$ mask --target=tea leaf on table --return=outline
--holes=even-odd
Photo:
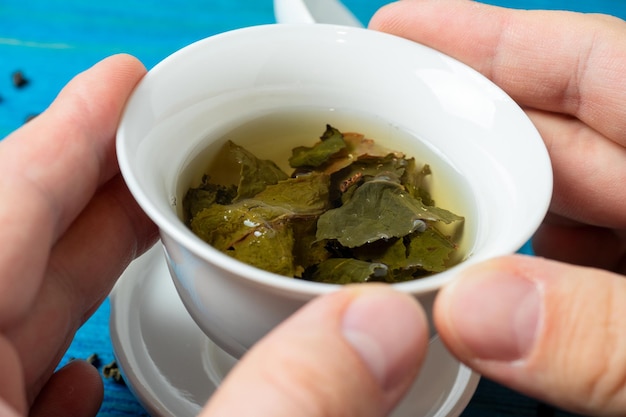
[[[280,181],[288,178],[288,175],[281,170],[273,161],[267,160],[261,160],[243,148],[230,141],[228,142],[229,150],[240,166],[240,180],[237,189],[236,201],[251,197],[264,190],[269,185],[275,184]]]
[[[112,362],[103,366],[102,373],[105,379],[110,379],[117,383],[124,384],[123,376],[116,361],[114,359]]]
[[[331,258],[320,263],[310,277],[306,277],[313,281],[318,282],[338,284],[361,283],[372,281],[382,281],[387,274],[388,270],[387,266],[381,263],[372,263],[354,259],[338,258]]]
[[[98,354],[97,353],[93,353],[87,357],[85,361],[90,364],[96,368],[97,368],[100,366],[101,362],[101,360]]]

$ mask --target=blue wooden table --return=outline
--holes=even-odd
[[[271,0],[186,0],[169,2],[154,0],[109,0],[103,3],[80,0],[0,0],[0,139],[21,125],[30,116],[42,112],[71,77],[108,55],[124,51],[137,56],[149,68],[176,50],[192,42],[213,34],[240,27],[274,22]],[[484,379],[463,416],[467,417],[528,416],[566,416],[570,414],[547,407]],[[80,331],[64,359],[85,358],[94,353],[99,354],[101,365],[113,361],[113,354],[108,329],[109,305],[107,300]],[[608,13],[626,19],[626,2],[619,0],[489,0],[488,3],[517,8],[546,8]],[[106,379],[104,403],[99,415],[103,417],[138,416],[147,415],[126,387]],[[364,23],[377,8],[385,4],[385,0],[346,0],[345,2]],[[18,71],[30,82],[22,88],[15,87],[11,76]]]

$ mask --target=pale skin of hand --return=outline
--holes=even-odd
[[[471,269],[440,294],[435,307],[435,319],[440,335],[454,354],[478,371],[517,390],[574,411],[596,415],[623,415],[626,405],[626,270],[626,91],[623,79],[626,68],[626,23],[615,17],[562,12],[508,10],[465,0],[404,0],[385,7],[376,14],[369,25],[373,29],[389,32],[435,48],[470,65],[498,84],[522,106],[540,131],[551,156],[554,172],[554,194],[549,214],[534,239],[536,254],[560,261],[514,256],[492,261]]]
[[[119,175],[114,148],[115,131],[123,106],[132,89],[145,73],[143,65],[130,56],[115,56],[100,63],[68,84],[48,110],[0,142],[0,232],[4,243],[0,255],[0,409],[2,416],[25,415],[54,415],[78,416],[95,414],[103,397],[101,379],[94,367],[77,360],[52,376],[54,370],[77,329],[105,298],[117,278],[129,262],[156,241],[157,230],[135,203]]]

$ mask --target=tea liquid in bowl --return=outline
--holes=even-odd
[[[188,189],[197,187],[204,175],[208,173],[211,183],[225,185],[239,184],[240,170],[225,144],[229,141],[244,148],[259,159],[274,161],[287,175],[295,171],[288,163],[293,148],[301,146],[313,146],[319,139],[327,124],[344,133],[352,132],[359,133],[390,151],[401,151],[407,159],[414,158],[419,170],[425,164],[429,165],[432,173],[426,177],[422,184],[432,197],[436,207],[445,209],[466,219],[446,225],[437,221],[437,229],[447,236],[458,246],[447,264],[453,266],[470,255],[476,227],[474,197],[462,176],[441,153],[407,131],[375,116],[340,110],[304,107],[286,109],[255,116],[234,127],[226,127],[214,133],[214,137],[206,140],[212,145],[200,151],[189,163],[180,175],[177,191],[177,200],[182,202]],[[185,221],[182,204],[177,204],[178,216]]]

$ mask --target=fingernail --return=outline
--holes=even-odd
[[[537,284],[529,279],[519,275],[492,270],[484,270],[477,273],[469,272],[472,276],[460,280],[450,288],[451,293],[445,294],[449,298],[445,301],[449,307],[449,322],[463,345],[476,359],[502,361],[514,361],[524,359],[533,347],[539,326],[542,311],[540,290]]]
[[[424,314],[417,302],[410,296],[380,287],[359,292],[343,314],[342,329],[344,337],[354,348],[380,384],[383,389],[390,390],[409,377],[413,378],[427,349],[428,331]]]

